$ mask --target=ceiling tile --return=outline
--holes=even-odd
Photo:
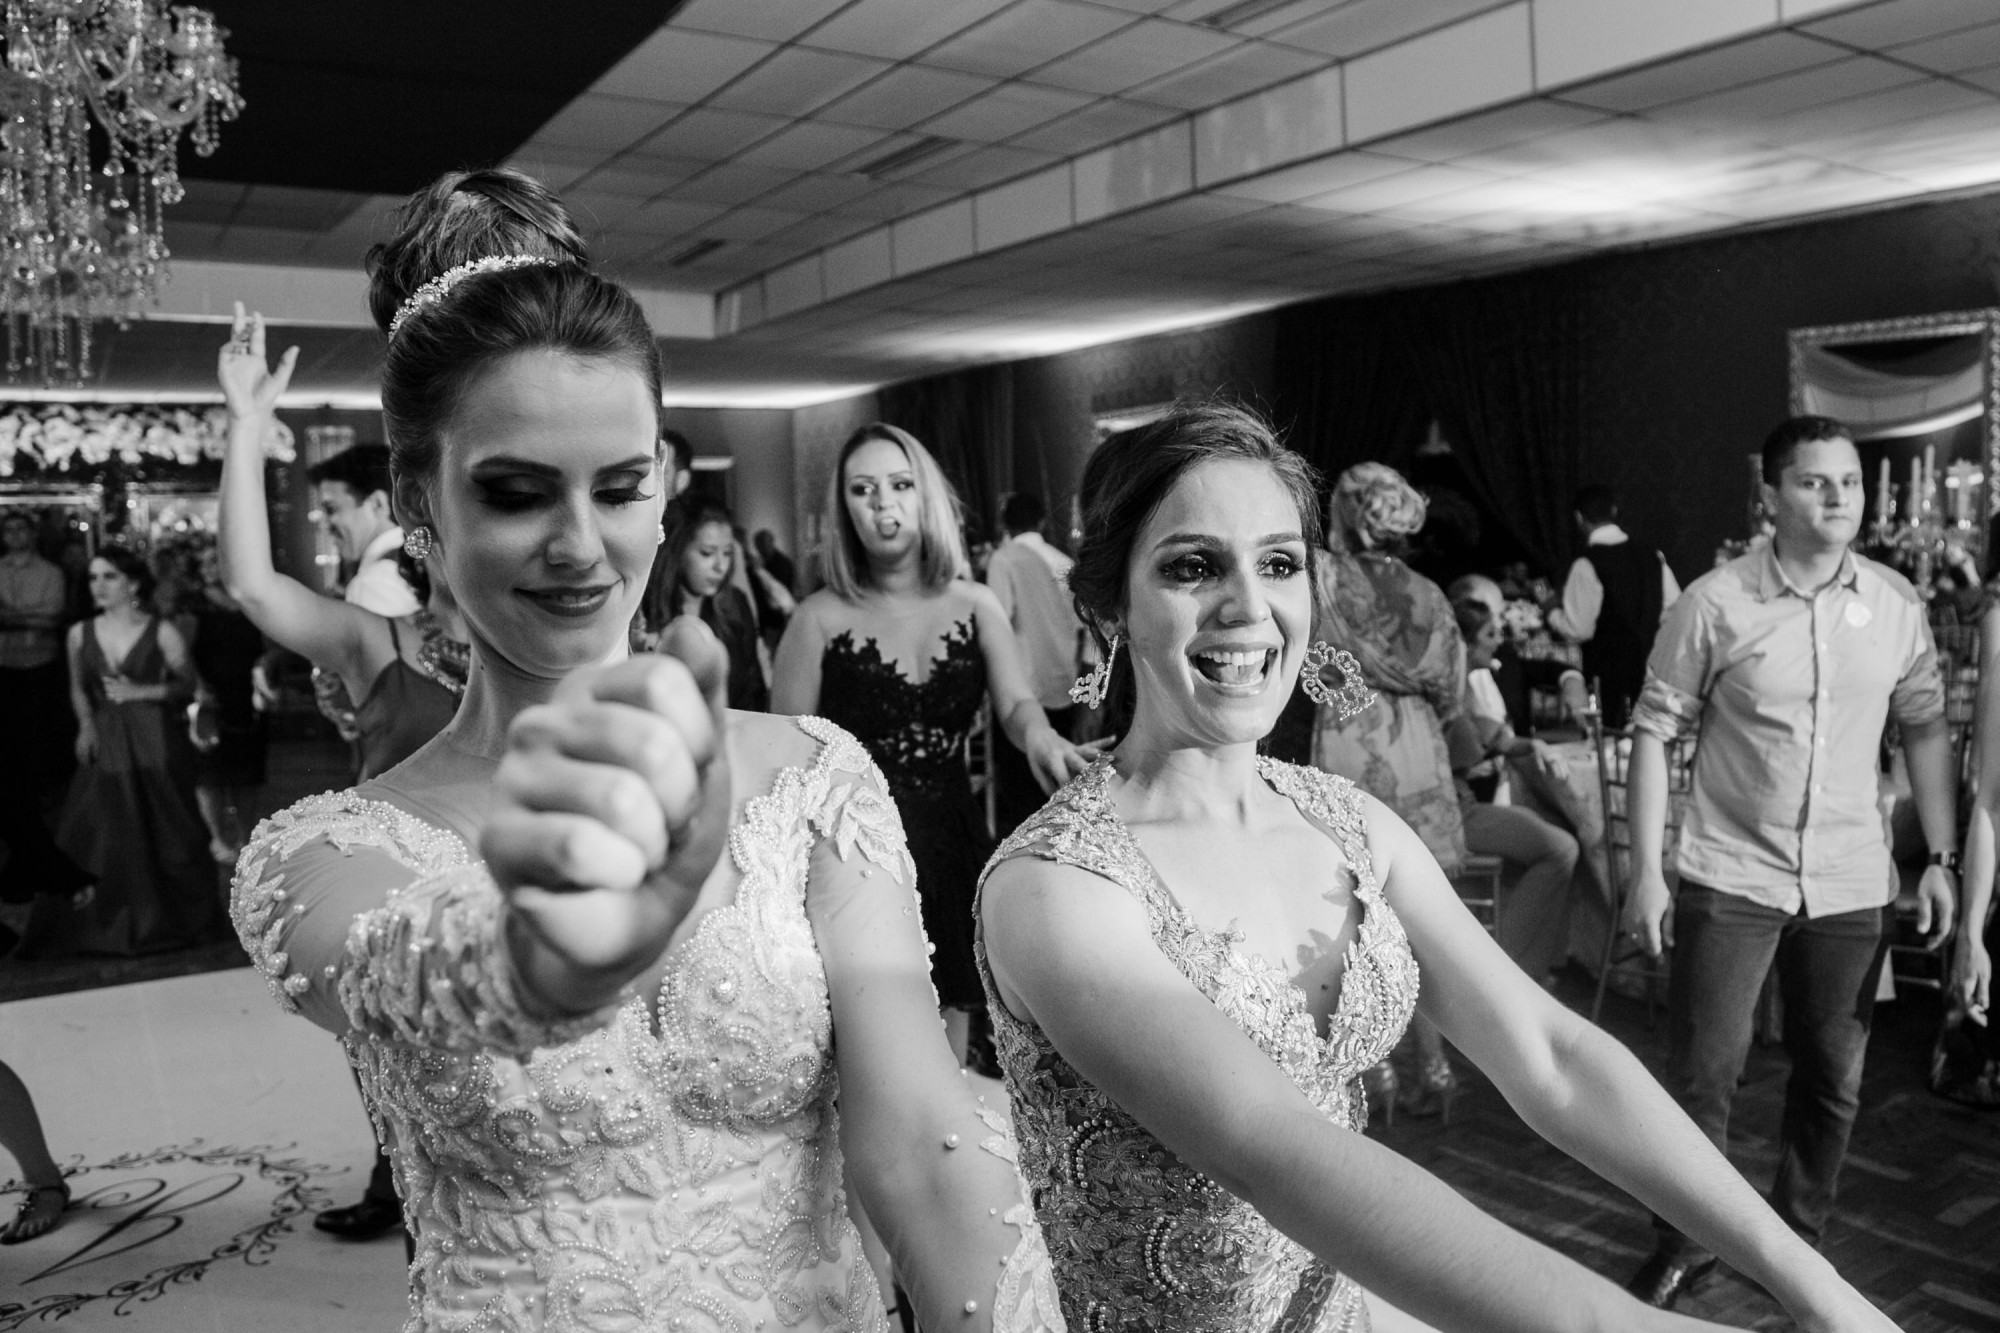
[[[785,118],[757,113],[704,108],[695,108],[635,146],[632,151],[639,154],[718,161],[731,157],[753,144],[792,123]]]
[[[1090,6],[1055,0],[1025,0],[927,53],[925,63],[997,77],[1012,77],[1069,54],[1132,23],[1133,17]]]
[[[180,203],[170,206],[166,215],[187,223],[226,224],[231,221],[251,187],[238,183],[196,179],[184,180],[185,195]]]
[[[229,220],[233,226],[257,226],[316,232],[321,232],[337,225],[368,196],[334,191],[254,184],[244,193],[233,218]]]
[[[643,205],[630,214],[623,225],[626,229],[648,231],[662,238],[698,231],[726,211],[726,206],[681,199],[663,199]]]
[[[811,32],[809,44],[822,48],[896,59],[907,58],[949,38],[1007,5],[1013,0],[926,0],[913,6],[906,0],[860,0]]]
[[[1451,165],[1427,164],[1416,169],[1353,184],[1300,201],[1305,206],[1336,211],[1365,213],[1402,206],[1427,198],[1499,180],[1491,174]]]
[[[1502,149],[1547,135],[1600,122],[1606,118],[1603,112],[1542,99],[1535,99],[1413,133],[1379,141],[1371,146],[1390,155],[1428,161],[1447,161]]]
[[[672,26],[782,42],[791,40],[846,4],[849,0],[689,0],[673,18]]]
[[[588,172],[596,162],[597,156],[591,153],[589,163],[573,160],[584,155],[573,150],[563,150],[555,146],[541,146],[530,144],[506,160],[504,165],[529,175],[555,191],[562,191]]]
[[[1132,96],[1149,102],[1192,110],[1206,109],[1324,67],[1329,63],[1326,57],[1290,48],[1252,41],[1133,89]]]
[[[818,119],[890,130],[904,129],[996,87],[993,80],[962,73],[907,64],[819,111]]]
[[[627,196],[642,200],[652,198],[707,167],[708,163],[687,159],[656,158],[626,153],[612,164],[590,173],[566,188]]]
[[[800,47],[788,47],[712,96],[710,106],[800,117],[893,67],[889,62],[845,54],[817,51]]]
[[[2000,121],[2000,103],[1985,93],[1940,79],[1912,84],[1811,109],[1767,122],[1757,129],[1759,139],[1779,144],[1810,143],[1852,134],[1866,134],[1879,143],[1891,144],[1905,135],[1904,124],[1960,111],[1982,110]]]
[[[1089,92],[1112,94],[1124,92],[1141,83],[1216,55],[1239,44],[1240,39],[1213,31],[1147,18],[1069,56],[1037,69],[1037,81]]]
[[[747,165],[782,167],[800,170],[819,170],[877,145],[885,135],[877,129],[803,120],[740,153],[738,160]]]
[[[1333,12],[1261,34],[1270,40],[1343,59],[1359,55],[1495,7],[1496,0],[1426,0],[1421,4],[1400,0],[1362,0],[1342,6]]]
[[[1077,112],[1022,135],[1014,141],[1017,146],[1069,156],[1087,152],[1115,141],[1156,127],[1183,115],[1177,110],[1116,98],[1105,98]]]
[[[962,192],[958,189],[903,181],[881,186],[828,210],[843,215],[882,221],[893,220],[944,202]]]
[[[1022,175],[1060,160],[1054,155],[1005,146],[989,146],[956,158],[938,167],[917,173],[913,178],[916,182],[964,190],[975,190]]]
[[[662,238],[658,233],[607,231],[594,237],[591,242],[591,253],[593,261],[606,264],[616,264],[630,262],[651,254],[661,248]]]
[[[594,92],[674,103],[698,102],[776,50],[774,43],[665,26],[633,50],[593,85]]]
[[[1908,42],[1974,27],[1991,22],[1994,16],[1991,0],[1896,0],[1892,3],[1872,5],[1807,24],[1805,30],[1865,48],[1878,49],[1897,43]]]
[[[765,238],[768,243],[793,249],[800,253],[838,244],[876,226],[873,221],[824,214],[810,217]]]
[[[1755,126],[1768,120],[1923,79],[1923,74],[1879,58],[1861,56],[1768,79],[1749,86],[1659,108],[1650,117],[1662,122],[1715,126]]]
[[[223,224],[188,221],[178,218],[168,209],[163,220],[163,236],[170,252],[179,257],[191,261],[220,257],[222,239],[227,229]]]
[[[1890,53],[1898,60],[1943,73],[1956,73],[1981,69],[2000,64],[2000,21],[1983,27],[1892,48]]]
[[[798,180],[803,173],[793,170],[731,162],[718,165],[675,186],[668,197],[692,202],[734,205],[749,201]]]
[[[625,195],[612,194],[581,189],[565,192],[564,203],[578,225],[588,234],[621,228],[643,204],[644,200]]]
[[[657,129],[680,111],[679,107],[659,102],[591,92],[579,96],[536,131],[533,141],[598,151],[608,158]]]
[[[1617,112],[1632,112],[1754,84],[1778,76],[1827,65],[1851,55],[1847,49],[1792,32],[1780,31],[1700,52],[1617,77],[1562,90],[1564,100]]]
[[[1221,196],[1281,203],[1303,200],[1351,185],[1415,170],[1421,163],[1384,153],[1349,151],[1219,186]]]
[[[1097,101],[1090,95],[1018,82],[1000,85],[989,92],[917,127],[921,132],[965,140],[990,143],[1003,141]]]
[[[745,242],[765,241],[776,233],[806,220],[806,215],[784,211],[751,207],[736,209],[700,225],[703,235]]]
[[[780,187],[760,200],[763,206],[812,213],[833,210],[876,189],[875,183],[857,176],[820,173],[801,175],[791,184]]]

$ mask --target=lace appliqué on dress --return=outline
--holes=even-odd
[[[1285,1237],[1247,1205],[1181,1161],[1072,1068],[1038,1030],[1013,1017],[997,999],[982,948],[979,959],[1020,1139],[1021,1163],[1051,1248],[1064,1312],[1077,1329],[1212,1333],[1346,1333],[1367,1328],[1367,1311],[1358,1287]],[[1107,798],[1111,764],[1102,760],[1061,792],[997,851],[991,865],[1025,852],[1080,867],[1119,883],[1145,906],[1156,945],[1192,983],[1252,1038],[1336,1124],[1358,1131],[1367,1118],[1357,1076],[1394,1046],[1414,1007],[1418,974],[1405,937],[1376,880],[1359,799],[1350,783],[1315,771],[1260,760],[1263,778],[1331,833],[1353,873],[1362,915],[1326,1040],[1320,1040],[1303,997],[1281,968],[1239,950],[1240,936],[1201,928],[1168,894]]]

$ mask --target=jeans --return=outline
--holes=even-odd
[[[1858,1095],[1889,911],[1887,906],[1813,918],[1769,908],[1715,888],[1683,880],[1676,899],[1668,1005],[1671,1044],[1666,1088],[1718,1149],[1726,1151],[1731,1100],[1746,1060],[1761,986],[1775,959],[1784,1008],[1784,1044],[1792,1064],[1780,1130],[1780,1161],[1770,1200],[1777,1214],[1811,1243],[1818,1244],[1832,1208],[1837,1180],[1858,1108]],[[1656,1216],[1661,1248],[1685,1252],[1699,1248]]]
[[[1474,854],[1497,856],[1523,870],[1517,882],[1500,889],[1498,943],[1523,971],[1539,982],[1565,959],[1568,944],[1571,886],[1580,851],[1575,837],[1527,808],[1477,803],[1461,803],[1466,844]]]

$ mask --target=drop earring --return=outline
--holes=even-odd
[[[428,557],[434,548],[434,539],[431,529],[424,525],[416,525],[404,536],[403,549],[405,554],[414,560],[422,561]]]
[[[1094,710],[1102,705],[1108,692],[1113,662],[1122,637],[1115,633],[1110,637],[1106,651],[1092,671],[1077,678],[1070,688],[1069,695],[1073,702]]]
[[[1334,648],[1323,641],[1316,641],[1307,652],[1301,672],[1300,686],[1317,705],[1336,708],[1340,721],[1346,721],[1374,704],[1377,696],[1366,684],[1357,660],[1350,651]],[[1331,688],[1320,675],[1328,665],[1340,672],[1343,682],[1338,690]]]

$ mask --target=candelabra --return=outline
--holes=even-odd
[[[1977,550],[1982,539],[1975,518],[1984,475],[1976,465],[1963,461],[1950,465],[1941,480],[1936,467],[1936,446],[1927,446],[1922,457],[1911,459],[1906,501],[1900,518],[1889,459],[1880,462],[1873,519],[1869,528],[1869,544],[1907,570],[1919,594],[1928,600],[1935,592],[1934,576],[1941,565],[1961,563]],[[1939,491],[1945,492],[1941,506]]]
[[[92,322],[106,317],[124,323],[155,301],[168,251],[163,238],[162,209],[183,197],[175,156],[183,132],[203,157],[215,151],[219,123],[235,118],[242,106],[234,61],[222,51],[225,34],[208,11],[158,0],[5,0],[6,68],[0,72],[0,314],[7,326],[7,374],[15,379],[25,370],[45,384],[79,382],[89,374]],[[101,136],[102,166],[92,166],[93,129]]]

